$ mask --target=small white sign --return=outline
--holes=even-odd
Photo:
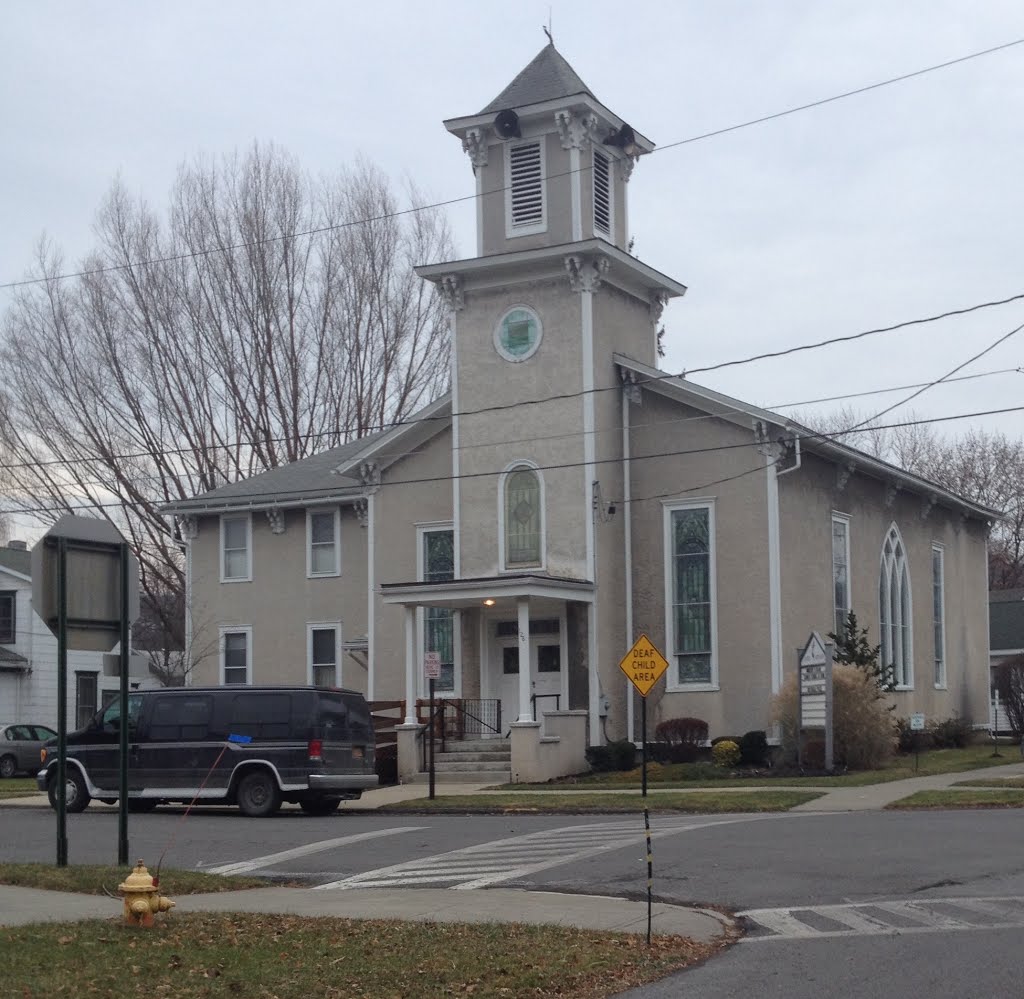
[[[925,715],[922,713],[913,713],[910,717],[910,729],[913,731],[923,731],[925,728]]]
[[[800,667],[823,666],[826,664],[826,650],[821,638],[816,632],[812,632],[807,644],[800,658]]]
[[[439,652],[426,652],[424,658],[424,674],[426,678],[435,680],[440,678],[441,656]]]

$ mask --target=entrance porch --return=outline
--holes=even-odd
[[[426,696],[428,688],[423,669],[424,654],[446,641],[431,638],[438,630],[422,626],[425,619],[436,621],[438,609],[450,611],[451,634],[447,644],[457,650],[446,690],[436,692],[436,697],[464,700],[463,694],[478,695],[478,702],[493,721],[491,730],[475,734],[509,741],[512,748],[511,780],[540,780],[584,770],[586,745],[599,741],[596,664],[588,649],[594,630],[593,586],[586,581],[528,574],[432,582],[384,584],[381,588],[383,602],[405,607],[405,688],[407,713],[399,732],[399,774],[404,780],[419,772],[424,725],[411,706]]]

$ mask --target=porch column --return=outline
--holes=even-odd
[[[518,722],[530,722],[534,721],[530,703],[531,685],[530,654],[529,601],[527,597],[519,597],[517,601],[518,623],[519,702],[519,713]]]
[[[405,606],[406,661],[406,682],[405,686],[406,712],[404,723],[409,726],[417,723],[415,704],[416,696],[416,608],[412,606]]]

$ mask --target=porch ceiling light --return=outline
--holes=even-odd
[[[485,606],[490,607],[495,605],[496,601],[492,598],[488,598],[483,601]]]

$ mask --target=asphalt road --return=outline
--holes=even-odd
[[[740,995],[754,987],[760,996],[876,998],[882,991],[964,998],[1020,996],[1018,945],[1024,926],[1024,814],[1016,810],[911,813],[885,812],[751,816],[653,816],[654,892],[662,900],[723,906],[734,911],[782,910],[751,921],[749,938],[704,967],[634,994],[658,999],[687,992],[711,999]],[[316,819],[292,812],[263,820],[246,819],[233,810],[188,815],[176,810],[130,817],[130,852],[153,866],[165,850],[164,867],[235,869],[269,877],[300,879],[331,891],[374,885],[394,887],[525,887],[550,891],[642,897],[647,876],[641,816],[456,816],[338,815]],[[53,861],[55,817],[48,809],[3,809],[0,860]],[[69,853],[71,863],[113,863],[116,859],[117,813],[88,812],[68,817]],[[839,906],[841,926],[811,911],[820,906]],[[807,935],[793,937],[785,928],[792,924]],[[890,922],[871,930],[879,914]],[[792,923],[791,910],[810,923]],[[967,909],[938,900],[962,900]]]

